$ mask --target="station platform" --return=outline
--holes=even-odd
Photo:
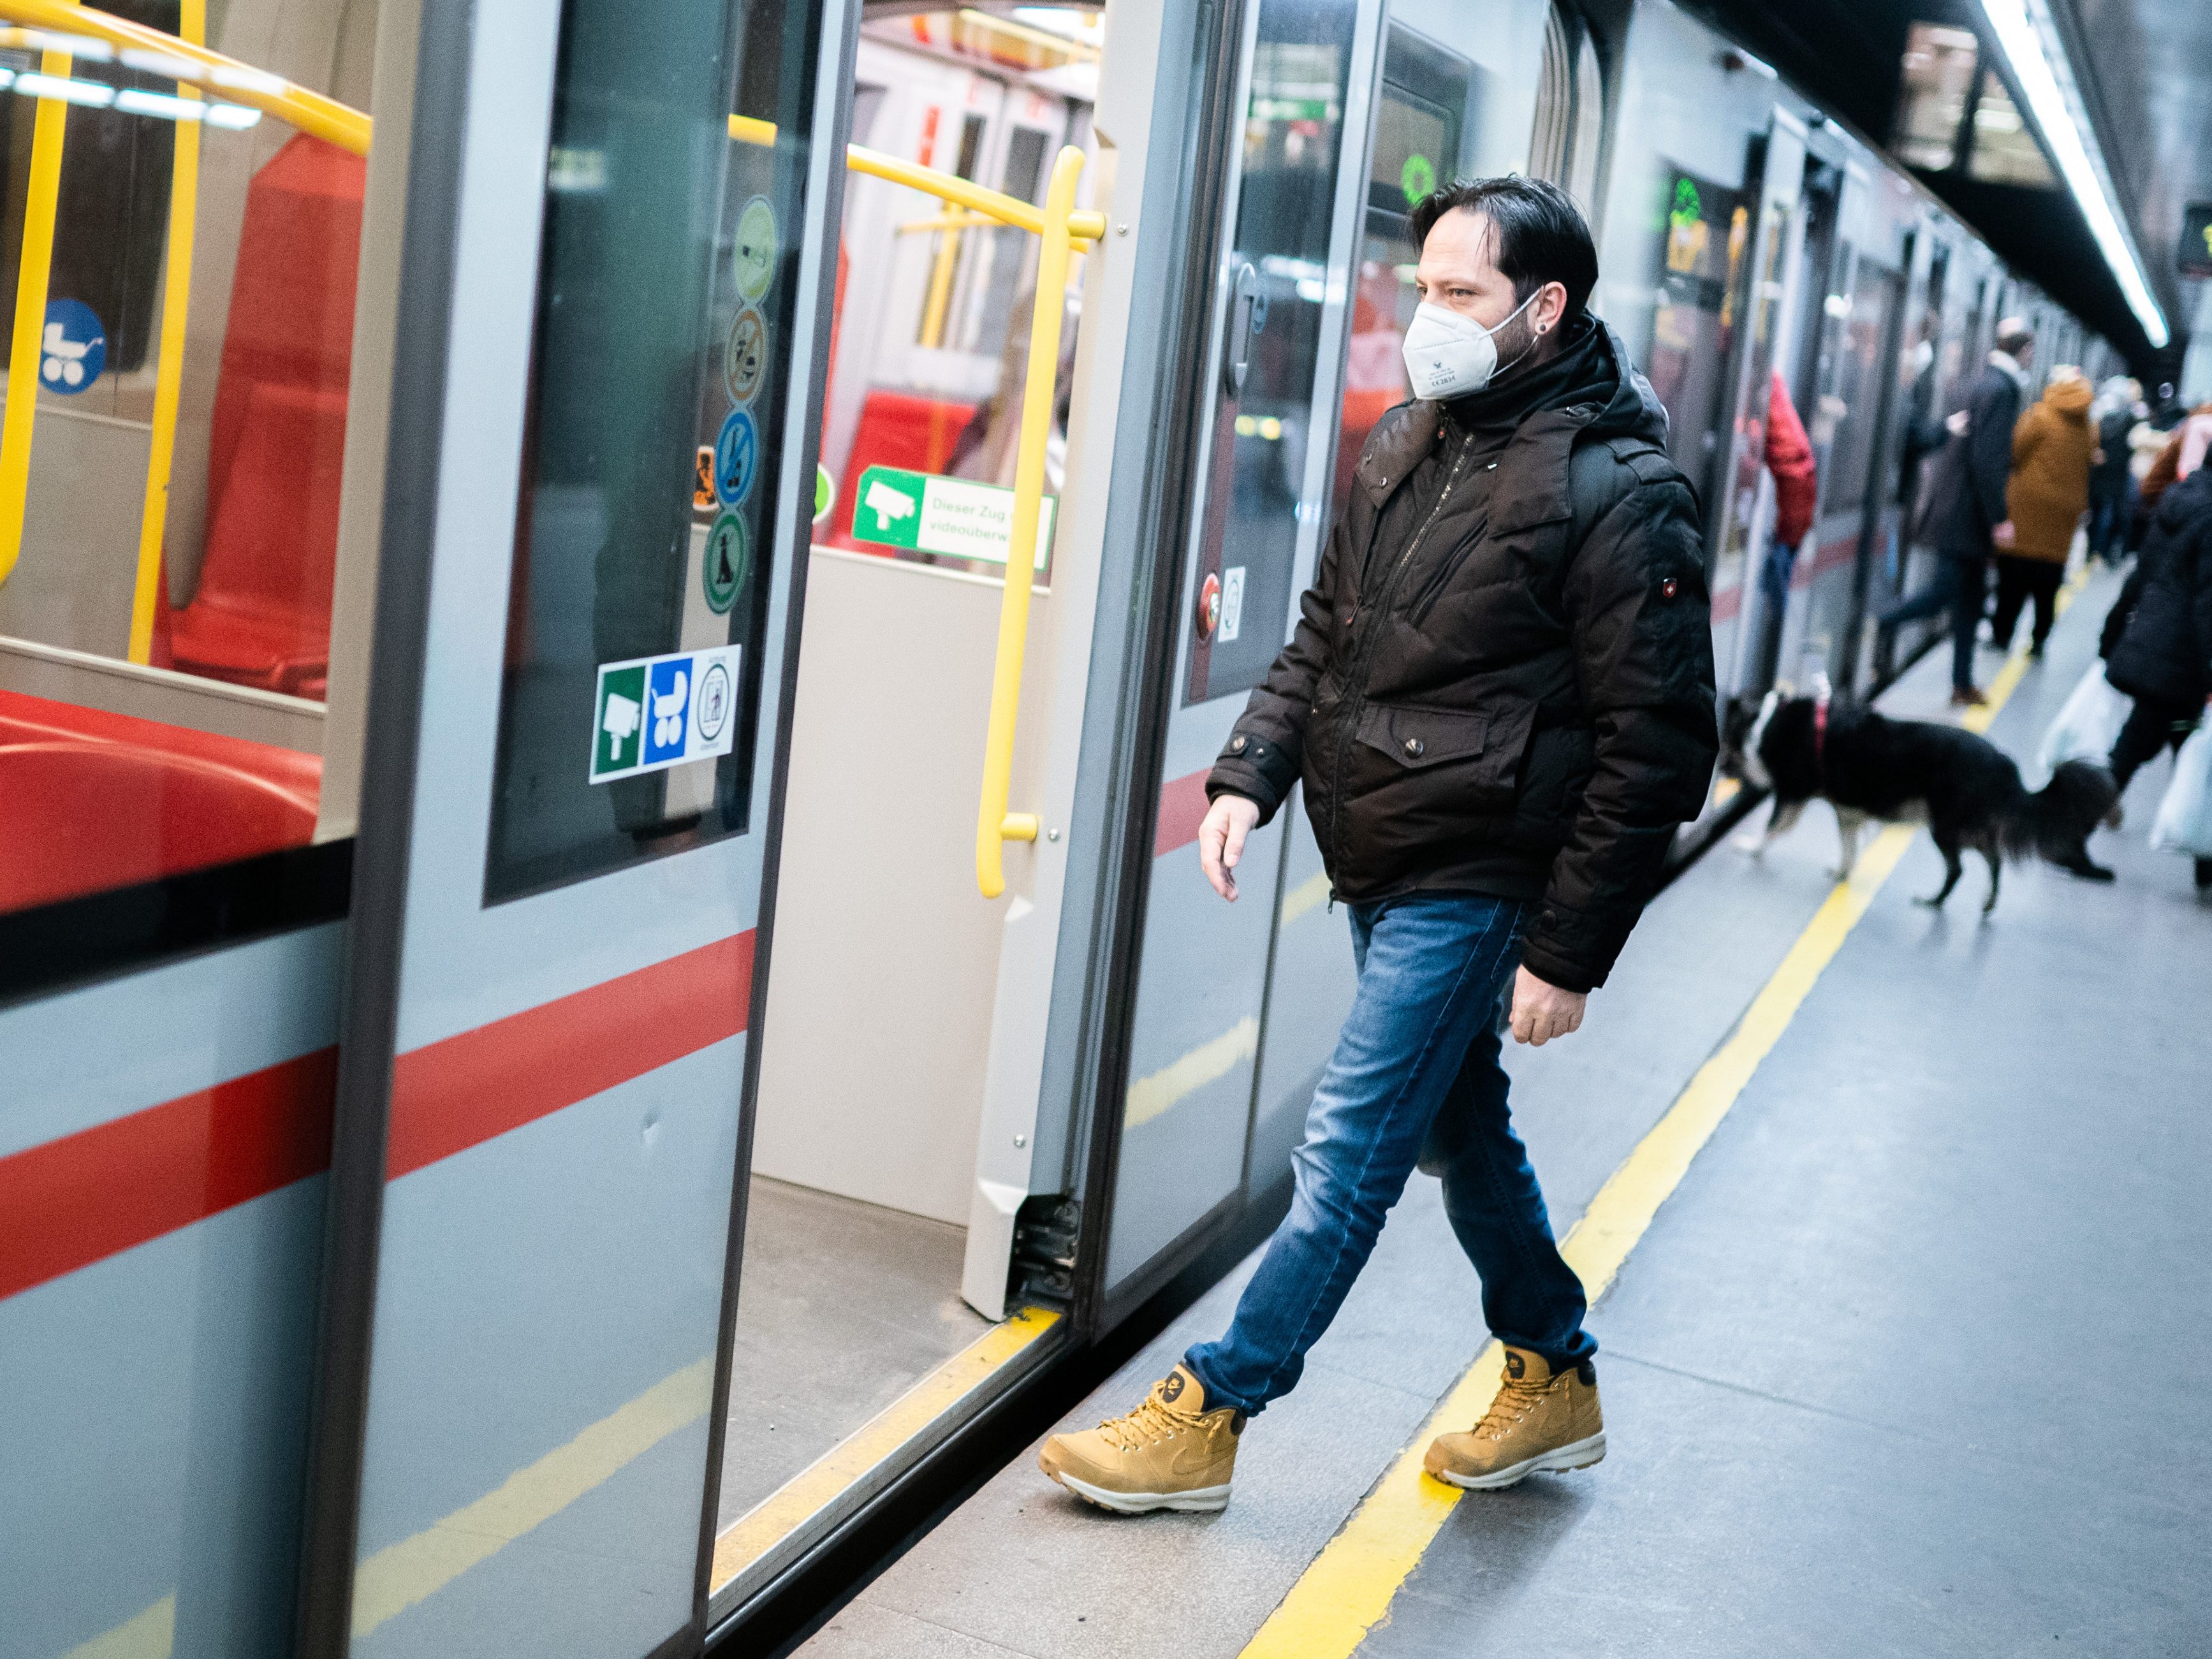
[[[1480,1416],[1499,1369],[1434,1180],[1418,1174],[1298,1389],[1247,1427],[1231,1507],[1219,1516],[1109,1516],[1040,1476],[1030,1448],[855,1596],[800,1650],[815,1659],[894,1653],[921,1659],[1465,1654],[1474,1650],[1714,1655],[1859,1652],[2176,1654],[2212,1651],[2212,1453],[2201,1409],[2212,1380],[2212,1213],[2203,1188],[2212,1164],[2212,907],[2195,896],[2188,860],[2144,842],[2167,762],[2137,778],[2124,829],[2092,842],[2118,879],[2100,887],[2043,866],[2014,866],[1990,920],[1977,861],[1942,913],[1912,902],[1937,886],[1941,862],[1923,831],[1887,831],[1839,888],[1832,817],[1818,805],[1760,860],[1717,847],[1656,900],[1579,1035],[1540,1051],[1509,1050],[1516,1112],[1571,1258],[1592,1286],[1609,1454],[1595,1469],[1463,1496],[1419,1474],[1426,1439]],[[2001,702],[1975,722],[2023,763],[2089,661],[2117,577],[2081,586],[2041,664],[1982,657]],[[1063,1421],[1076,1429],[1132,1407],[1188,1346],[1224,1328],[1255,1253]],[[1935,716],[1948,678],[1939,653],[1887,694],[1890,713]]]

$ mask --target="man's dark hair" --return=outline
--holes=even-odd
[[[1425,245],[1429,232],[1446,213],[1462,208],[1482,214],[1493,228],[1493,259],[1498,270],[1513,285],[1516,301],[1524,301],[1544,283],[1556,281],[1565,288],[1568,300],[1563,321],[1572,322],[1582,313],[1599,273],[1593,240],[1583,216],[1566,192],[1547,180],[1512,174],[1500,177],[1455,180],[1438,188],[1413,208],[1409,221],[1416,247]]]

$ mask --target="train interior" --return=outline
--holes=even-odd
[[[820,463],[804,588],[750,1153],[712,1589],[725,1607],[763,1585],[1049,1351],[1080,1254],[1106,1309],[1133,1307],[1253,1196],[1280,1187],[1351,980],[1341,918],[1295,805],[1254,838],[1241,906],[1215,904],[1190,857],[1209,762],[1286,635],[1367,431],[1407,392],[1399,346],[1413,307],[1411,207],[1450,177],[1526,169],[1560,181],[1589,213],[1606,276],[1594,300],[1669,409],[1675,454],[1704,496],[1723,695],[1753,700],[1775,682],[1870,686],[1933,634],[1877,640],[1871,610],[1913,579],[1909,419],[1948,410],[2008,312],[2034,319],[2045,365],[2104,371],[2101,351],[1914,185],[1672,6],[1639,6],[1632,52],[1564,7],[1260,0],[1226,56],[1229,143],[1190,187],[1221,193],[1224,246],[1200,251],[1201,300],[1179,343],[1176,482],[1132,481],[1124,343],[1152,325],[1091,259],[1041,296],[1039,236],[886,176],[846,178],[820,382]],[[0,911],[48,905],[350,836],[358,811],[389,384],[357,378],[356,300],[398,283],[398,220],[404,184],[348,147],[76,41],[73,74],[112,89],[101,106],[9,98],[0,289],[17,295],[0,474]],[[1125,14],[1159,36],[1158,4],[864,8],[847,102],[851,143],[1038,204],[1065,151],[1083,157],[1076,204],[1140,230],[1174,215],[1182,167],[1143,149],[1161,69],[1115,31]],[[1062,311],[1012,797],[1046,802],[1036,847],[1010,846],[1011,892],[980,901],[971,862],[1032,331],[1040,305]],[[1042,1052],[1085,910],[1057,886],[1068,838],[1127,806],[1144,870],[1115,1100],[1095,1129]],[[377,107],[379,0],[149,0],[119,13],[360,111]],[[1813,531],[1776,580],[1760,434],[1778,390],[1803,416],[1822,481]],[[768,562],[764,532],[728,532],[702,441],[688,554],[709,609],[700,642]],[[1106,635],[1155,587],[1164,592],[1157,708],[1133,738]],[[713,373],[742,407],[784,322],[735,303]],[[1115,562],[1132,502],[1167,494],[1173,546],[1156,574]],[[72,73],[69,43],[20,27],[0,30],[0,74]],[[712,777],[677,770],[651,811],[696,817]],[[549,190],[590,191],[591,154],[555,149]],[[1079,1216],[1067,1198],[1103,1156],[1111,1206]],[[518,854],[515,893],[566,878]],[[53,228],[49,269],[30,261],[40,218]]]

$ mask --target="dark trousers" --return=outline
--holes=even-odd
[[[1948,610],[1952,628],[1954,687],[1969,690],[1973,683],[1975,636],[1982,616],[1986,585],[1986,558],[1979,554],[1963,555],[1945,551],[1937,560],[1936,572],[1926,586],[1882,612],[1879,619],[1886,627],[1928,617]]]
[[[1994,621],[1994,639],[2000,650],[2008,649],[2021,611],[2031,599],[2033,604],[2033,648],[2039,654],[2051,630],[2056,613],[2056,599],[2065,572],[2063,562],[2002,554],[1996,556],[1996,605]]]
[[[2108,764],[2117,785],[2124,793],[2135,773],[2163,748],[2179,749],[2203,711],[2198,705],[2168,703],[2153,699],[2138,697],[2112,750]]]
[[[2117,483],[2092,478],[2087,548],[2090,556],[2117,563],[2124,557],[2126,537],[2132,514],[2135,485],[2131,476],[2123,471]]]

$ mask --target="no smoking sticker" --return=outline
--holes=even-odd
[[[734,319],[726,342],[724,366],[726,389],[733,402],[740,405],[750,404],[758,392],[767,362],[767,326],[759,311],[750,306],[740,310]]]
[[[780,239],[773,205],[765,196],[755,196],[744,205],[738,221],[733,252],[735,282],[739,293],[749,301],[757,302],[764,296],[772,283],[780,251]]]

